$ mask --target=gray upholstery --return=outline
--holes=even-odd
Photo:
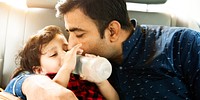
[[[26,0],[27,6],[30,8],[55,8],[56,3],[60,0]],[[127,2],[135,3],[146,4],[163,4],[168,0],[124,0]]]
[[[64,31],[64,21],[55,17],[55,9],[37,8],[29,8],[25,10],[21,9],[12,8],[12,7],[4,3],[0,2],[0,28],[0,76],[0,87],[5,87],[9,81],[10,79],[11,74],[16,67],[15,61],[16,55],[19,51],[20,49],[26,41],[29,36],[35,33],[40,29],[47,25],[53,24],[62,27],[63,31]]]
[[[147,12],[133,11],[129,11],[129,17],[131,18],[135,18],[137,20],[138,24],[148,24],[159,25],[163,25],[172,26],[172,19],[170,15],[169,14],[154,12]]]
[[[56,7],[55,6],[58,0],[26,0],[26,3],[29,8],[48,8],[52,9]]]
[[[4,66],[3,67],[4,61],[4,56],[5,50],[6,44],[5,46],[6,40],[6,34],[5,34],[7,31],[7,23],[9,16],[8,18],[9,14],[9,6],[5,5],[5,4],[0,2],[0,9],[1,7],[0,11],[1,15],[0,13],[0,88],[1,86],[1,85],[3,82],[2,83],[3,79],[2,81],[3,75],[3,68]]]

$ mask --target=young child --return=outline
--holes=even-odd
[[[76,57],[77,53],[81,54],[83,52],[80,48],[82,44],[79,44],[74,47],[70,50],[68,52],[68,44],[66,39],[61,30],[58,26],[52,25],[50,25],[45,27],[36,34],[31,37],[25,45],[23,49],[19,54],[18,58],[19,58],[20,67],[16,69],[13,75],[13,78],[17,75],[23,72],[29,72],[29,74],[41,74],[49,76],[52,80],[61,85],[65,87],[66,87],[74,92],[78,99],[83,100],[101,100],[105,99],[110,100],[117,100],[119,99],[117,93],[107,80],[99,83],[95,83],[84,80],[81,80],[79,75],[72,74],[72,72],[75,68],[76,62]],[[5,91],[13,94],[12,88],[14,84],[11,80],[10,82],[6,88]]]

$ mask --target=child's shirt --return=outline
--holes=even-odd
[[[70,79],[68,83],[67,89],[68,89],[74,92],[74,93],[79,100],[102,100],[104,99],[98,88],[95,83],[92,83],[88,81],[84,80],[80,80],[79,77],[80,79],[79,75],[73,74],[71,74]],[[49,76],[52,80],[53,78],[56,74],[51,73],[46,75]]]

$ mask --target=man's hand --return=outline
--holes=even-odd
[[[9,93],[5,92],[1,91],[3,92],[0,91],[0,100],[22,100],[20,98],[16,97],[13,95]]]
[[[24,83],[22,85],[22,90],[25,95],[26,95],[27,99],[28,100],[67,100],[65,99],[70,100],[78,100],[72,91],[71,91],[60,85],[56,83],[46,76],[40,75],[34,75],[29,77],[24,81]]]

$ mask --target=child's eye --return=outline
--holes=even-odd
[[[58,56],[57,55],[57,53],[53,53],[55,54],[51,54],[50,57]]]

